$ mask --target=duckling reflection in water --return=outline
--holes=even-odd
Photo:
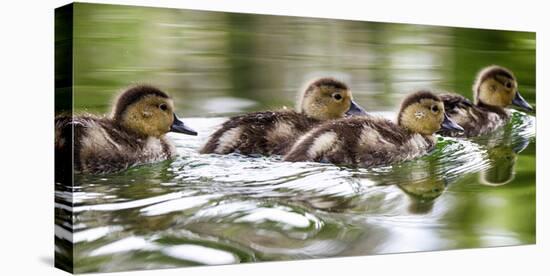
[[[450,118],[463,128],[464,132],[459,132],[451,130],[442,130],[438,133],[445,136],[462,137],[471,137],[489,133],[504,125],[510,118],[510,112],[505,108],[511,105],[520,107],[529,111],[533,111],[533,109],[520,94],[516,78],[510,70],[499,66],[490,66],[480,71],[473,86],[474,98],[474,103],[460,95],[456,94],[445,94],[439,95],[444,102],[446,111]]]
[[[487,152],[487,167],[479,172],[479,179],[480,183],[489,186],[499,186],[504,185],[512,181],[515,175],[515,166],[519,153],[523,151],[530,143],[529,138],[515,131],[518,131],[517,126],[509,125],[487,137],[480,137],[477,142],[485,145]]]
[[[515,165],[517,158],[517,153],[515,152],[509,147],[505,145],[502,145],[488,150],[489,167],[483,170],[479,173],[479,177],[480,183],[490,186],[500,186],[508,183],[512,181],[514,177],[515,171]]]
[[[288,161],[313,161],[367,167],[387,165],[415,158],[424,155],[434,148],[436,141],[434,133],[441,128],[461,131],[460,127],[446,116],[442,100],[436,95],[428,91],[419,91],[410,95],[403,100],[396,124],[386,119],[372,116],[354,117],[327,122],[306,133],[298,140],[284,159]]]
[[[278,111],[267,111],[257,112],[236,116],[229,119],[215,132],[211,135],[209,140],[199,152],[204,153],[228,154],[234,152],[246,155],[282,155],[287,152],[299,136],[322,122],[345,117],[347,115],[366,115],[366,112],[353,101],[351,92],[347,85],[342,82],[332,78],[322,78],[312,82],[302,93],[297,104],[297,111],[286,110]]]
[[[401,189],[407,193],[419,199],[424,200],[432,200],[438,197],[442,194],[445,189],[447,183],[444,177],[438,177],[432,174],[430,174],[425,177],[418,179],[413,179],[397,184]]]
[[[407,178],[400,182],[396,185],[409,196],[409,212],[416,214],[423,214],[431,212],[436,199],[444,192],[449,182],[446,175],[437,172],[437,160],[427,160],[414,165],[416,166],[409,168],[410,173],[405,173],[401,175]]]
[[[384,170],[369,174],[360,177],[373,181],[379,186],[385,186],[396,185],[408,198],[409,204],[408,208],[409,212],[414,214],[429,213],[432,209],[434,203],[439,196],[441,196],[446,189],[448,184],[452,182],[456,177],[447,173],[449,166],[446,161],[435,156],[426,156],[409,162],[405,162],[392,166],[390,171]]]
[[[112,115],[108,117],[101,117],[90,115],[75,116],[67,115],[60,115],[55,118],[55,153],[59,156],[74,156],[74,170],[78,172],[91,173],[107,173],[122,170],[135,165],[164,160],[171,158],[175,155],[175,148],[165,136],[169,131],[191,135],[198,135],[195,131],[188,127],[176,117],[172,99],[164,92],[154,87],[145,85],[140,85],[129,88],[118,97],[113,107]]]

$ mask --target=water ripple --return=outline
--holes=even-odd
[[[359,252],[383,253],[434,249],[453,246],[452,239],[433,235],[435,230],[443,231],[449,227],[445,217],[463,194],[453,191],[453,185],[466,177],[478,174],[486,180],[478,183],[508,183],[509,178],[499,182],[491,179],[491,169],[495,166],[495,160],[509,160],[511,169],[518,154],[534,139],[535,118],[520,112],[512,112],[512,124],[489,136],[470,139],[439,137],[436,148],[427,155],[417,159],[388,166],[364,169],[309,162],[284,162],[281,157],[250,157],[237,154],[221,155],[210,154],[202,155],[197,152],[208,137],[225,118],[195,118],[185,119],[188,124],[196,127],[200,134],[196,137],[170,134],[180,155],[174,160],[132,168],[126,171],[106,176],[78,175],[74,187],[61,187],[56,194],[56,215],[59,220],[71,213],[77,214],[76,221],[59,222],[56,226],[56,238],[75,243],[75,253],[81,261],[89,259],[92,268],[95,258],[108,255],[112,265],[124,261],[124,255],[138,260],[148,255],[170,265],[225,264],[262,260],[274,260],[353,255]],[[501,236],[484,238],[483,242],[491,245],[514,240]],[[482,185],[472,185],[467,192],[483,192]],[[383,116],[391,117],[395,114],[384,112]],[[431,240],[418,242],[418,237]]]

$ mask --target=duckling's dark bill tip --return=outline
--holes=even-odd
[[[170,130],[172,132],[180,133],[195,136],[199,134],[194,130],[185,125],[182,121],[179,120],[175,114],[174,115],[174,119],[171,127]]]
[[[441,130],[446,130],[453,131],[464,132],[464,129],[459,125],[448,117],[445,113],[443,122],[441,124]]]
[[[513,105],[520,107],[528,111],[534,111],[533,107],[522,97],[519,91],[517,91],[515,96],[512,102]]]
[[[355,102],[353,101],[351,101],[350,107],[346,113],[346,116],[356,116],[367,115],[367,112],[360,106]]]
[[[198,135],[198,133],[192,129],[184,125],[172,125],[171,129],[169,130],[172,132],[180,133],[189,135],[196,136]]]

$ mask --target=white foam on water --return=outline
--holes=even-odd
[[[107,235],[115,232],[120,231],[124,228],[120,226],[102,226],[104,227],[99,227],[88,229],[83,231],[75,232],[73,235],[73,243],[86,242],[90,242],[101,238]]]
[[[77,213],[84,211],[113,211],[140,207],[156,203],[170,200],[180,198],[184,196],[192,195],[196,193],[195,191],[189,191],[185,192],[178,192],[147,198],[117,203],[113,203],[93,205],[89,205],[73,207],[72,211]]]
[[[237,222],[247,222],[262,223],[268,221],[276,222],[285,224],[294,227],[301,228],[305,228],[309,226],[311,222],[308,218],[300,214],[283,210],[270,208],[258,208],[248,215],[242,217],[234,221]]]
[[[89,255],[92,256],[108,255],[111,254],[131,251],[135,250],[150,251],[156,250],[160,247],[151,243],[145,239],[141,237],[129,237],[122,239],[106,245],[92,251]]]
[[[176,211],[181,211],[202,205],[206,203],[213,198],[219,197],[219,195],[204,195],[200,196],[187,197],[168,201],[167,201],[149,206],[140,210],[143,215],[150,216],[165,214]]]
[[[180,245],[172,246],[162,249],[163,253],[171,257],[183,260],[195,262],[210,265],[217,265],[238,263],[240,261],[238,257],[231,253],[217,249],[210,248],[198,245],[186,244],[188,245]]]

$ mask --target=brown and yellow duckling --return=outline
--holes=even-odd
[[[305,161],[328,162],[338,164],[367,167],[386,165],[415,158],[424,155],[434,148],[436,141],[434,133],[441,129],[462,130],[459,126],[446,116],[443,101],[436,95],[428,91],[419,91],[406,97],[403,101],[397,119],[397,124],[384,118],[370,116],[347,118],[324,123],[304,135],[297,141],[288,154],[283,158],[287,161]]]
[[[510,119],[510,112],[505,108],[514,105],[532,111],[533,109],[519,93],[517,80],[511,71],[505,68],[493,65],[485,68],[478,73],[473,89],[474,97],[474,103],[460,95],[454,94],[445,94],[439,95],[445,104],[446,114],[453,120],[463,128],[463,132],[444,130],[440,132],[441,135],[459,137],[471,137],[486,134],[491,132],[503,125]]]
[[[89,173],[107,173],[121,170],[135,165],[164,160],[173,157],[176,149],[164,135],[169,132],[176,132],[191,135],[198,135],[195,131],[188,127],[176,117],[172,100],[166,93],[152,86],[141,85],[129,88],[118,97],[115,103],[110,117],[99,117],[90,115],[76,116],[58,116],[55,120],[55,153],[62,155],[73,149],[74,171]]]
[[[227,121],[215,132],[211,135],[209,140],[199,152],[204,153],[230,154],[234,152],[249,155],[259,154],[264,155],[283,155],[290,149],[298,137],[317,125],[325,121],[342,118],[348,115],[366,115],[366,112],[353,101],[352,94],[347,85],[340,81],[330,78],[322,78],[312,82],[302,93],[296,110],[266,111],[250,113],[233,117]]]

